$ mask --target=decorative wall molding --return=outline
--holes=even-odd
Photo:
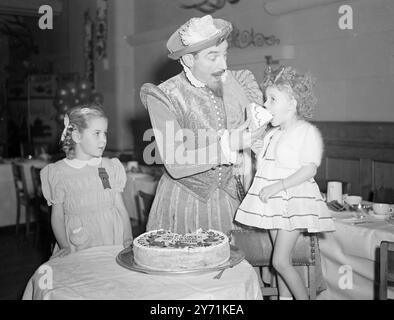
[[[250,30],[245,30],[241,31],[235,26],[233,26],[233,30],[229,38],[229,46],[239,48],[246,48],[250,46],[261,47],[279,45],[281,41],[273,35],[267,36],[260,32],[255,32],[253,28],[250,28]]]
[[[388,122],[324,122],[318,121],[313,123],[320,129],[324,141],[325,149],[322,163],[318,170],[316,181],[318,181],[320,188],[325,189],[327,180],[339,180],[351,183],[350,192],[354,194],[359,194],[366,200],[371,200],[372,193],[381,188],[394,188],[394,182],[394,142],[392,138],[394,135],[394,123]]]
[[[280,43],[280,39],[276,38],[274,35],[266,36],[262,33],[256,33],[252,27],[250,30],[241,31],[237,28],[235,26],[233,31],[229,38],[229,46],[235,48],[241,48],[252,47],[263,48],[278,47]],[[170,26],[165,28],[146,31],[123,37],[129,45],[133,47],[144,45],[160,41],[167,41],[171,34],[180,26]],[[291,46],[282,46],[287,49],[291,47],[291,55],[293,56],[294,52],[294,48]],[[279,51],[277,50],[271,50],[266,55],[272,55],[272,51]]]
[[[269,1],[264,3],[264,7],[267,12],[272,15],[278,15],[287,14],[295,11],[307,9],[318,6],[327,5],[334,3],[347,1],[345,0],[289,0],[277,0],[273,1]]]
[[[325,139],[326,144],[339,146],[350,147],[372,148],[376,149],[380,148],[385,149],[393,156],[390,160],[394,161],[394,123],[390,122],[341,122],[319,121],[315,123],[322,132]],[[384,155],[383,158],[387,158]]]
[[[270,63],[273,64],[278,60],[292,60],[295,56],[295,50],[294,46],[290,45],[278,45],[280,46],[257,47],[250,47],[246,50],[241,49],[237,48],[233,48],[229,50],[229,65],[232,66],[244,65],[260,63],[263,64],[267,64],[267,59],[269,59]]]
[[[181,4],[179,6],[184,9],[195,9],[206,14],[214,13],[215,12],[221,9],[225,6],[227,2],[231,4],[235,4],[239,2],[241,0],[191,0],[193,1],[187,0],[189,1],[180,0]]]

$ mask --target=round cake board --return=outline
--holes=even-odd
[[[130,270],[142,273],[154,275],[168,276],[181,275],[192,275],[203,274],[218,271],[220,271],[224,269],[233,267],[241,262],[245,257],[244,253],[240,249],[230,244],[230,257],[227,262],[215,267],[199,269],[192,269],[177,271],[163,271],[151,269],[144,267],[140,266],[134,262],[133,250],[132,246],[124,249],[118,254],[116,258],[116,262],[121,266]]]

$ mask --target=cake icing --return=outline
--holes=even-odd
[[[134,239],[133,244],[133,248],[134,260],[137,265],[153,270],[168,271],[180,271],[209,268],[218,266],[227,262],[230,257],[230,250],[229,239],[224,233],[214,230],[204,230],[200,229],[193,233],[183,234],[178,234],[165,230],[155,230],[147,232]]]

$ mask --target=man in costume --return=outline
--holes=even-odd
[[[246,70],[234,71],[227,70],[227,38],[232,30],[232,25],[225,20],[213,18],[209,15],[199,18],[192,18],[172,34],[167,43],[170,59],[179,60],[183,67],[182,72],[157,86],[145,83],[141,89],[141,99],[148,110],[154,132],[157,146],[166,170],[159,183],[149,216],[147,230],[164,228],[177,233],[191,232],[201,228],[219,230],[225,232],[238,228],[233,222],[234,214],[240,203],[239,189],[240,185],[235,178],[239,169],[239,160],[242,156],[242,150],[250,147],[251,143],[263,130],[251,127],[247,114],[248,106],[252,103],[263,105],[262,93],[252,73]]]

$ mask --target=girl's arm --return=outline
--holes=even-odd
[[[120,193],[117,193],[115,197],[115,205],[119,211],[120,212],[123,224],[124,231],[123,236],[123,243],[124,247],[128,247],[132,242],[133,238],[130,220],[127,210],[124,204],[123,199]]]
[[[61,204],[53,204],[52,206],[51,223],[54,234],[60,249],[69,249],[69,243],[68,243],[65,229],[64,214],[63,205]]]
[[[316,175],[317,170],[317,166],[312,163],[303,166],[292,175],[273,184],[263,188],[260,192],[260,198],[263,202],[267,202],[268,198],[278,193],[279,192],[295,186],[300,184],[312,178]]]
[[[280,184],[280,191],[283,190],[293,187],[302,183],[312,178],[316,175],[317,171],[317,169],[316,165],[311,163],[312,164],[305,165],[303,166],[292,175],[284,179],[280,182],[277,183]]]

